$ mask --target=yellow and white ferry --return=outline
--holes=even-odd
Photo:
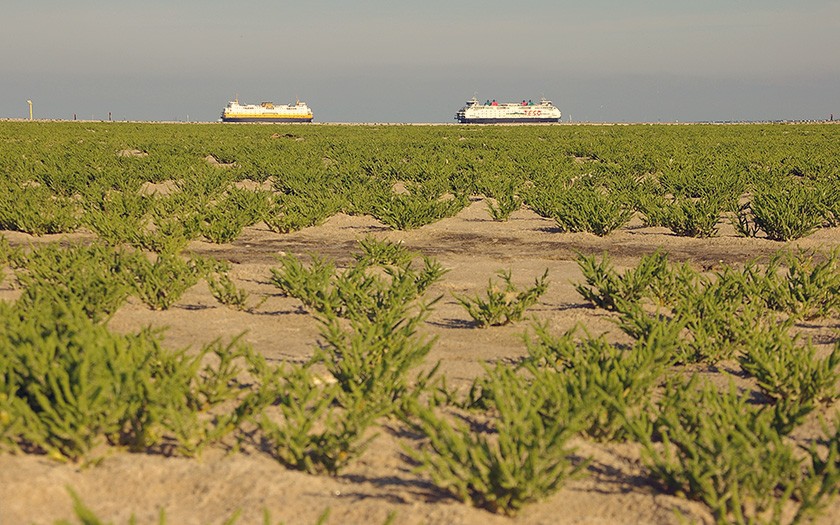
[[[240,104],[238,98],[229,102],[222,112],[221,117],[221,122],[311,122],[313,118],[312,112],[305,102],[297,101],[293,104],[275,104],[271,102],[263,102],[259,105],[253,104]]]

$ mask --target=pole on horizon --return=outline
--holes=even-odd
[[[29,108],[29,120],[32,121],[33,119],[33,104],[31,100],[27,100],[27,101]]]

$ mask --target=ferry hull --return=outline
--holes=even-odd
[[[274,117],[222,117],[222,122],[245,123],[253,123],[257,122],[268,123],[292,123],[311,122],[313,117],[290,118]]]

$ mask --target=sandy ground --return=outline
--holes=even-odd
[[[531,284],[547,267],[551,283],[548,292],[531,312],[558,333],[580,323],[593,334],[608,332],[619,339],[609,314],[587,307],[572,285],[582,279],[574,259],[578,251],[591,254],[607,253],[620,268],[634,265],[641,256],[662,248],[673,261],[687,261],[704,270],[768,256],[787,245],[776,242],[736,237],[730,225],[722,224],[719,237],[704,240],[678,237],[663,228],[644,228],[638,220],[602,239],[588,234],[558,234],[551,221],[521,209],[507,223],[492,222],[482,201],[476,200],[459,215],[413,231],[392,231],[370,217],[335,216],[320,226],[281,236],[259,225],[247,229],[237,241],[226,246],[193,241],[189,250],[231,261],[236,284],[266,301],[252,312],[238,312],[217,303],[203,282],[188,291],[175,307],[163,312],[150,311],[139,301],[131,299],[109,322],[113,330],[129,332],[145,326],[168,327],[164,338],[171,348],[196,347],[217,339],[227,341],[245,331],[243,339],[272,360],[302,361],[311,355],[318,338],[318,325],[294,299],[283,297],[269,281],[278,253],[319,254],[347,262],[358,238],[369,235],[401,241],[411,249],[436,257],[449,271],[429,295],[444,295],[424,329],[438,339],[426,363],[442,362],[441,370],[451,385],[464,387],[483,371],[483,365],[526,355],[522,336],[530,323],[484,329],[473,328],[464,309],[453,300],[451,293],[484,293],[488,279],[501,269],[511,269],[516,284]],[[74,516],[66,487],[72,487],[100,517],[121,525],[134,513],[140,523],[156,523],[160,509],[165,509],[168,524],[218,524],[240,510],[239,523],[262,523],[264,509],[270,512],[273,523],[310,524],[330,508],[328,523],[382,524],[390,512],[396,512],[396,523],[497,524],[605,524],[711,522],[703,505],[660,492],[646,475],[635,445],[601,445],[578,440],[578,454],[595,458],[587,472],[547,499],[527,506],[516,518],[506,518],[457,502],[412,470],[401,456],[400,440],[392,426],[385,425],[366,453],[338,477],[314,476],[287,469],[270,458],[253,452],[230,455],[212,449],[196,460],[119,452],[107,454],[98,466],[86,468],[56,463],[44,457],[0,454],[0,525],[47,523]],[[823,229],[793,245],[824,249],[840,245],[840,229]],[[840,322],[836,317],[808,327],[809,334],[826,346],[837,338]],[[837,523],[840,518],[840,498],[835,498],[819,523]],[[6,231],[12,244],[55,241],[56,237],[35,238]],[[13,299],[17,293],[7,281],[0,288],[0,299]],[[86,238],[83,233],[65,239]]]

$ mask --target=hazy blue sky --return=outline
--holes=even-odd
[[[33,101],[36,118],[106,119],[109,111],[115,120],[216,120],[224,104],[238,94],[241,102],[306,100],[318,121],[449,122],[467,98],[510,100],[551,98],[562,111],[565,119],[599,121],[666,121],[827,118],[831,112],[840,117],[840,0],[777,0],[517,1],[337,1],[200,0],[124,2],[119,0],[5,0],[0,8],[0,117],[28,117],[27,98]]]

